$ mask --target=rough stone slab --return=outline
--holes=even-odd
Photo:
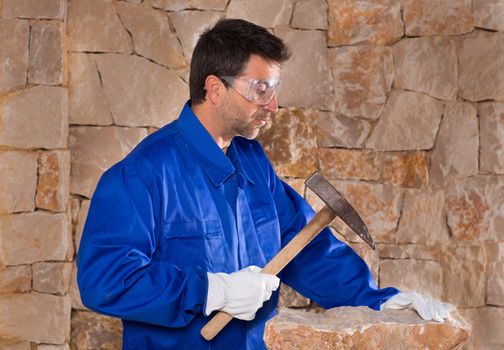
[[[313,127],[317,116],[315,111],[307,109],[303,110],[291,108],[289,109],[281,109],[273,118],[271,122],[260,131],[259,140],[272,163],[277,173],[282,176],[306,178],[314,172],[317,168],[317,163],[318,159],[317,155],[316,132]]]
[[[0,122],[3,126],[0,130],[0,145],[27,149],[36,148],[65,148],[67,144],[68,120],[68,96],[66,88],[60,87],[36,86],[13,96],[3,106],[0,106]]]
[[[473,0],[473,6],[474,26],[487,29],[499,31],[504,31],[504,3],[500,0]]]
[[[431,297],[438,300],[442,298],[443,288],[442,282],[443,280],[443,273],[441,265],[437,261],[416,260],[412,259],[396,260],[385,259],[380,262],[380,288],[392,286],[402,291],[408,291],[420,293]]]
[[[412,310],[393,310],[375,311],[365,307],[341,307],[329,310],[323,313],[313,313],[288,309],[280,309],[279,315],[267,322],[264,337],[266,345],[269,350],[292,349],[316,350],[357,349],[453,349],[464,344],[468,340],[470,333],[470,325],[454,312],[454,318],[444,323],[423,320]]]
[[[77,194],[90,198],[102,173],[127,155],[147,134],[145,129],[141,128],[105,127],[71,127],[69,134],[69,146],[71,154],[71,175],[70,190],[72,194]]]
[[[132,53],[132,41],[126,30],[121,23],[114,8],[111,0],[69,0],[68,9],[68,17],[67,32],[68,48],[70,51],[105,52]]]
[[[494,305],[504,306],[504,242],[494,242],[486,241],[485,246],[488,256],[487,275],[487,279],[486,292],[487,290],[486,300],[487,304]]]
[[[327,30],[328,28],[327,14],[328,10],[328,6],[327,1],[323,0],[305,0],[303,1],[297,1],[294,6],[291,23],[291,27],[295,28],[306,29],[314,29]]]
[[[381,182],[390,183],[403,187],[418,188],[423,188],[428,184],[429,178],[428,170],[429,158],[429,154],[426,152],[384,152],[379,154],[381,156],[379,161],[382,165],[381,174]]]
[[[393,51],[395,70],[395,75],[394,86],[396,87],[425,93],[433,97],[445,100],[455,100],[457,95],[457,82],[458,78],[456,46],[454,41],[447,37],[425,37],[421,38],[404,39],[400,41],[393,46]]]
[[[5,336],[13,337],[22,340],[28,340],[34,342],[60,344],[64,343],[69,339],[70,333],[70,320],[71,308],[69,296],[56,296],[44,294],[32,293],[27,294],[14,294],[0,295],[0,333]]]
[[[492,33],[484,31],[476,31],[464,37],[459,41],[459,96],[470,101],[495,100],[504,101],[504,70],[500,68],[504,67],[504,33]]]
[[[182,53],[182,49],[175,34],[171,31],[167,16],[160,11],[156,11],[148,7],[130,4],[123,2],[115,2],[115,7],[120,17],[122,22],[133,37],[134,48],[136,53],[167,67],[174,69],[181,69],[187,66],[186,61]]]
[[[38,180],[36,202],[37,207],[57,212],[65,212],[69,198],[70,186],[70,153],[67,149],[63,151],[51,151],[41,153],[39,158],[38,175]]]
[[[26,81],[28,61],[29,32],[30,30],[28,21],[12,19],[0,19],[0,46],[3,50],[0,50],[0,94],[2,94],[26,87]]]
[[[78,250],[80,246],[80,242],[82,237],[83,229],[85,224],[89,209],[90,205],[90,200],[83,199],[82,201],[78,216],[74,239],[74,243],[76,250]]]
[[[33,275],[33,290],[42,293],[63,295],[67,293],[69,286],[71,271],[72,267],[72,263],[68,262],[61,263],[47,262],[39,262],[32,265]]]
[[[32,279],[31,269],[29,265],[21,265],[17,266],[0,266],[0,294],[7,293],[25,293],[31,291],[31,277]]]
[[[71,324],[72,326],[72,330],[71,334],[72,344],[78,349],[122,349],[122,324],[120,319],[104,316],[90,312],[82,311],[77,311],[72,316]]]
[[[28,211],[32,211],[35,207],[35,193],[37,186],[37,153],[6,151],[0,153],[0,213],[10,213]]]
[[[402,0],[403,4],[403,15],[405,27],[405,32],[407,36],[453,35],[467,33],[473,30],[472,0],[445,1],[431,0]]]
[[[478,106],[480,141],[480,170],[487,173],[504,174],[504,103],[488,102],[478,104]]]
[[[80,207],[80,201],[79,197],[71,197],[69,203],[71,215],[72,224],[74,227],[77,223]]]
[[[228,0],[145,0],[145,2],[153,7],[169,11],[177,11],[190,9],[205,10],[210,10],[221,11],[225,9],[228,2]]]
[[[177,118],[183,105],[188,98],[187,86],[176,72],[166,69],[143,58],[137,56],[117,55],[96,55],[98,68],[102,78],[104,90],[113,115],[115,125],[132,126],[150,126],[161,127]]]
[[[279,36],[291,50],[291,57],[282,67],[282,79],[281,88],[278,95],[279,106],[304,108],[315,107],[319,109],[332,109],[333,99],[331,96],[331,87],[332,83],[328,60],[326,40],[325,33],[321,31],[282,29],[275,29],[275,35]],[[317,53],[313,55],[305,55],[308,52]]]
[[[328,42],[329,46],[353,45],[355,44],[366,43],[382,45],[388,45],[395,41],[399,40],[403,35],[403,25],[401,17],[401,10],[400,3],[397,1],[340,0],[328,0],[329,7],[328,18]]]
[[[49,22],[37,23],[31,27],[30,42],[28,76],[28,82],[33,84],[48,85],[58,85],[63,83],[63,52],[62,36],[63,24],[59,21],[55,22]]]
[[[66,261],[70,260],[73,254],[73,245],[71,240],[70,227],[66,213],[51,214],[43,212],[33,212],[35,213],[18,214],[6,216],[0,216],[0,230],[3,234],[0,238],[0,260],[9,265],[29,264],[39,261]]]
[[[329,60],[334,78],[334,87],[335,107],[336,111],[344,115],[352,117],[360,117],[373,120],[378,118],[384,106],[394,78],[394,68],[391,48],[387,47],[365,45],[352,47],[335,48],[329,49]]]
[[[231,0],[227,8],[226,15],[227,18],[240,18],[267,28],[288,27],[292,15],[294,4],[294,0]]]
[[[443,111],[443,104],[436,100],[423,94],[408,91],[394,90],[391,93],[380,118],[373,132],[366,145],[366,147],[378,150],[392,151],[411,150],[428,150],[433,147]]]
[[[319,147],[334,147],[357,148],[362,148],[370,130],[370,123],[365,120],[355,118],[351,118],[341,115],[333,115],[333,113],[325,112],[319,112],[317,120],[318,138],[318,143]]]
[[[30,343],[31,342],[12,339],[8,339],[0,338],[0,348],[3,350],[31,350]]]
[[[504,334],[501,329],[504,329],[504,308],[501,308],[488,306],[488,307],[465,309],[460,309],[460,312],[465,319],[472,324],[472,332],[466,347],[468,349],[502,349],[504,346]]]
[[[310,305],[310,300],[297,292],[286,284],[282,283],[280,287],[280,293],[278,307],[283,307],[287,308],[292,307],[306,307]]]
[[[439,246],[427,246],[416,244],[407,244],[403,245],[389,244],[378,244],[377,249],[381,258],[388,259],[408,259],[431,260],[439,260]]]
[[[66,7],[66,0],[3,0],[3,6],[2,17],[7,18],[17,17],[18,18],[41,19],[64,19]]]
[[[76,262],[75,260],[72,264],[72,266],[70,280],[68,291],[69,296],[70,295],[71,299],[72,309],[83,310],[88,310],[82,303],[80,296],[80,293],[79,288],[77,282],[77,273]]]
[[[109,125],[113,123],[112,116],[108,102],[99,77],[97,65],[92,55],[77,53],[69,53],[69,120],[70,124],[103,125]]]

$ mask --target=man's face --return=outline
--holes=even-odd
[[[276,93],[267,104],[262,105],[249,101],[233,88],[229,87],[223,102],[218,111],[219,118],[222,118],[227,134],[232,137],[239,135],[249,139],[254,139],[258,134],[261,127],[265,126],[272,116],[278,109]],[[243,73],[233,83],[233,87],[242,92],[246,90],[249,79],[258,79],[266,81],[278,80],[280,75],[280,65],[269,62],[259,56],[252,55],[246,65]]]

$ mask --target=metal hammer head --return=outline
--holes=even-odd
[[[306,186],[308,187],[324,201],[327,206],[333,210],[335,214],[339,217],[374,250],[375,248],[375,244],[369,232],[367,227],[357,212],[343,196],[340,192],[338,192],[320,173],[316,172],[305,181]]]

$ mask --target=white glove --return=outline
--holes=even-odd
[[[262,306],[265,301],[269,300],[272,294],[279,286],[280,281],[279,278],[273,275],[261,273],[261,268],[254,266],[250,266],[239,271],[230,274],[222,273],[213,273],[207,272],[208,280],[208,290],[205,314],[208,315],[215,310],[220,310],[226,312],[236,318],[244,320],[253,320],[257,311]]]
[[[451,304],[442,302],[420,294],[419,293],[403,292],[392,297],[380,306],[381,311],[386,308],[395,309],[401,309],[408,308],[414,310],[425,320],[434,320],[442,323],[449,315],[451,311],[455,310],[455,306]]]

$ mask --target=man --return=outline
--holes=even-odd
[[[400,293],[394,288],[378,289],[365,263],[352,249],[337,240],[326,227],[282,272],[279,277],[263,274],[258,271],[314,216],[313,210],[295,191],[278,178],[259,144],[253,140],[278,109],[276,91],[280,78],[281,64],[290,57],[283,42],[263,28],[245,21],[228,19],[220,21],[200,37],[192,57],[190,77],[190,99],[177,120],[147,137],[123,160],[104,173],[93,196],[78,255],[78,282],[84,304],[97,312],[121,318],[124,326],[123,343],[124,349],[264,349],[263,334],[265,322],[273,316],[277,305],[280,280],[326,308],[344,305],[366,305],[376,310],[387,304],[398,308],[417,303],[429,303],[421,311],[426,318],[447,317],[442,304],[415,294]],[[216,338],[209,343],[198,333],[217,309],[236,317]]]

